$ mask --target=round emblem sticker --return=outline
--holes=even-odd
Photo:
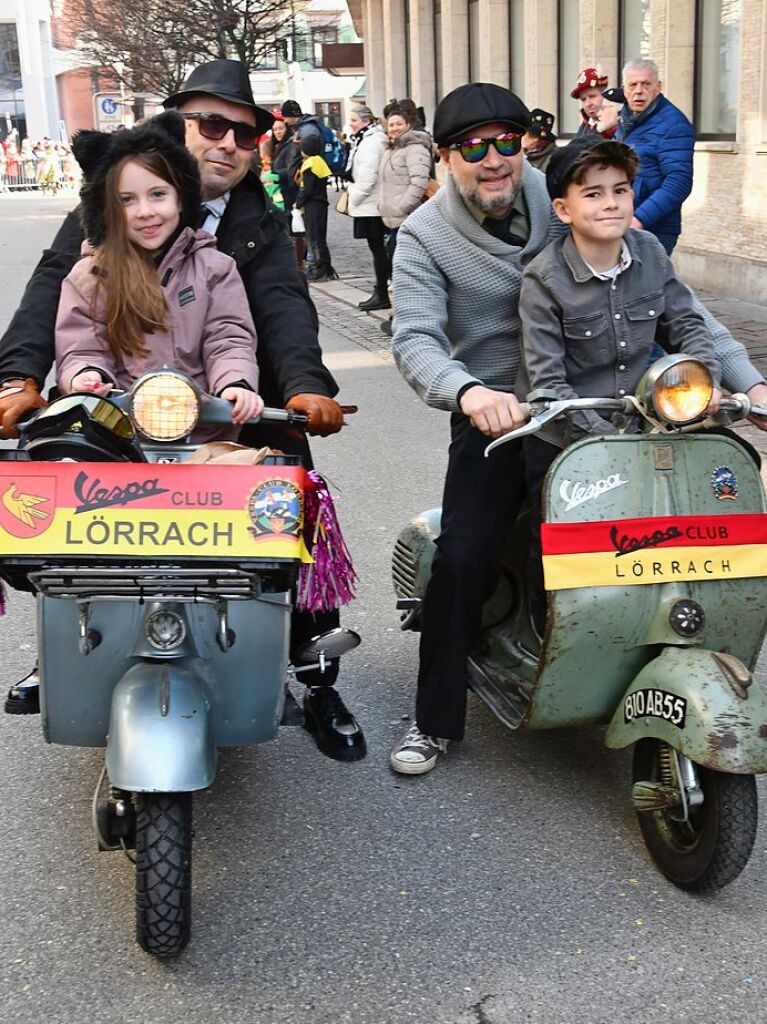
[[[734,500],[737,498],[738,492],[737,480],[735,475],[727,466],[721,466],[714,469],[712,476],[712,485],[715,496],[717,500],[723,500],[727,499]]]
[[[299,536],[302,526],[303,496],[301,491],[292,481],[284,479],[271,479],[262,483],[254,490],[249,499],[248,510],[252,525],[248,530],[256,537],[276,534],[292,536]]]

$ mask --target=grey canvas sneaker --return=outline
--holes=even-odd
[[[448,740],[428,736],[421,732],[416,724],[413,724],[392,750],[390,756],[390,765],[397,773],[414,775],[426,773],[434,768],[439,754],[446,752]]]

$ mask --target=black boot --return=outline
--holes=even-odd
[[[11,688],[5,701],[5,713],[13,715],[21,715],[38,714],[40,710],[38,665],[36,664],[30,673]]]
[[[370,297],[366,300],[358,304],[359,309],[365,311],[382,310],[392,308],[387,289],[380,290],[377,286]]]
[[[310,279],[317,283],[338,280],[339,275],[330,264],[326,264],[319,267],[315,276]]]
[[[362,730],[354,717],[345,706],[339,694],[333,686],[313,686],[307,688],[304,699],[304,727],[314,736],[318,749],[327,756],[336,760],[350,762],[364,758],[366,754],[366,742]]]

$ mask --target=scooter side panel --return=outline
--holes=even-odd
[[[255,601],[228,602],[228,625],[234,636],[234,644],[224,652],[217,643],[215,610],[209,606],[198,606],[194,609],[199,622],[194,635],[203,660],[201,670],[211,693],[213,729],[217,746],[237,746],[265,742],[274,738],[282,718],[286,688],[290,631],[291,595],[287,592],[266,595]]]
[[[114,688],[129,668],[143,660],[134,655],[144,631],[146,608],[132,601],[92,601],[89,627],[99,634],[100,644],[85,656],[78,649],[79,611],[75,601],[38,596],[38,634],[40,640],[41,702],[44,735],[49,743],[84,746],[105,746]],[[283,713],[287,672],[291,604],[289,592],[270,594],[256,600],[227,602],[227,623],[235,638],[231,647],[223,652],[217,642],[218,620],[215,608],[209,604],[185,605],[189,629],[201,658],[196,662],[198,674],[205,680],[211,694],[213,727],[216,746],[244,745],[268,741],[275,736]],[[158,658],[160,662],[175,660]]]
[[[710,651],[699,648],[666,648],[661,654],[642,669],[619,704],[606,733],[605,742],[609,748],[623,748],[645,737],[654,737],[667,743],[695,762],[718,771],[740,774],[767,772],[767,696],[754,681],[745,691],[745,697],[739,696],[729,683]]]
[[[767,578],[715,579],[684,583],[672,580],[638,586],[587,587],[549,592],[549,616],[532,710],[526,724],[532,728],[547,728],[609,719],[638,670],[656,655],[658,643],[704,645],[713,650],[729,650],[752,669],[761,649],[766,627]],[[582,441],[566,450],[552,466],[544,490],[544,515],[548,522],[591,522],[659,516],[692,515],[728,516],[765,511],[764,493],[757,466],[743,447],[727,436],[687,435],[629,435]],[[672,634],[667,620],[671,605],[680,598],[693,598],[706,611],[706,627],[701,634],[686,641]],[[737,497],[726,500],[718,498],[712,480],[714,471],[726,465],[737,483]]]
[[[134,640],[141,618],[141,610],[135,602],[92,602],[89,628],[100,634],[100,643],[86,656],[80,653],[78,646],[79,610],[75,601],[37,596],[41,710],[43,733],[48,743],[94,747],[105,746],[113,691],[125,671],[137,660],[131,656]]]

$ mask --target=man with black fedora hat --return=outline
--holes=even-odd
[[[298,271],[289,237],[268,201],[258,176],[251,171],[251,159],[261,135],[273,124],[273,115],[255,103],[245,65],[233,60],[214,60],[197,67],[164,105],[179,111],[187,124],[187,145],[199,167],[203,196],[202,226],[217,236],[218,248],[235,258],[247,294],[259,341],[260,391],[267,405],[285,406],[309,416],[308,433],[325,437],[341,429],[344,414],[334,398],[338,386],[323,363],[318,338],[318,322],[305,279]],[[32,275],[19,306],[0,342],[0,422],[8,436],[14,436],[17,419],[45,403],[39,393],[54,360],[54,328],[62,281],[79,257],[84,236],[77,211],[71,212]],[[301,680],[307,684],[304,706],[306,724],[324,753],[339,760],[357,760],[366,753],[364,734],[333,687],[338,670],[337,662],[324,673],[302,673]],[[303,456],[306,466],[311,467],[311,454],[306,439],[297,440],[278,427],[261,425],[243,430],[243,442],[259,446],[266,445]],[[293,613],[290,642],[295,650],[311,636],[338,625],[338,612],[319,614]],[[5,709],[13,714],[39,710],[35,678],[11,689]]]
[[[496,84],[474,83],[456,88],[443,99],[436,111],[432,132],[449,175],[437,195],[410,215],[399,231],[394,264],[393,353],[403,377],[430,406],[451,412],[451,438],[442,505],[441,531],[421,612],[421,639],[415,722],[390,752],[390,766],[397,772],[414,775],[431,771],[451,740],[463,739],[469,655],[480,633],[482,605],[495,589],[508,530],[526,496],[521,442],[505,444],[488,459],[483,454],[489,439],[510,431],[525,421],[513,391],[522,356],[519,299],[523,268],[565,229],[553,213],[544,175],[524,160],[520,143],[532,120],[521,99]],[[747,392],[756,404],[767,400],[767,386],[739,343],[705,312],[729,390]]]

